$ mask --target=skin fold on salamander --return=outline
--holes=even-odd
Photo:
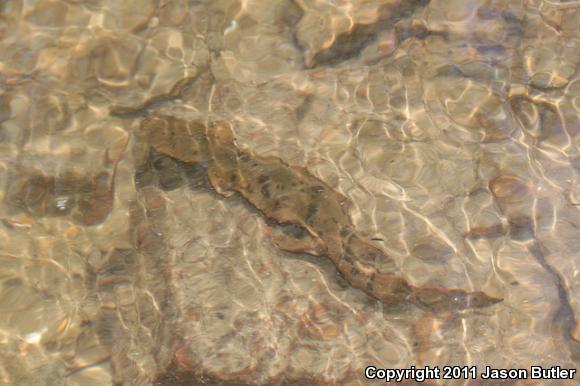
[[[381,271],[378,267],[392,266],[394,272],[394,262],[386,253],[367,242],[354,229],[349,213],[348,199],[314,176],[305,168],[286,164],[283,160],[272,156],[262,156],[236,146],[233,130],[227,123],[219,122],[207,126],[197,121],[187,121],[164,115],[151,115],[141,122],[140,134],[156,152],[189,164],[203,166],[214,189],[225,197],[238,193],[267,219],[277,225],[273,238],[276,246],[281,250],[329,258],[349,284],[388,305],[406,301],[411,302],[419,307],[435,311],[486,307],[502,301],[481,292],[468,292],[461,289],[429,288],[413,286],[403,277]]]

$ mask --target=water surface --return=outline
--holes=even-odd
[[[0,2],[0,310],[0,385],[171,385],[175,384],[272,385],[365,385],[364,367],[403,368],[414,366],[468,365],[521,368],[537,365],[578,369],[580,360],[580,196],[579,179],[580,119],[580,7],[573,1],[231,0],[197,1],[9,0]],[[159,113],[205,122],[224,120],[233,125],[238,146],[304,167],[350,200],[352,221],[359,232],[394,258],[398,269],[413,285],[483,291],[504,301],[491,307],[457,312],[429,312],[408,304],[386,306],[348,285],[327,259],[279,251],[272,242],[272,225],[238,197],[223,198],[211,191],[197,171],[166,158],[152,158],[145,142],[135,134],[143,116]]]

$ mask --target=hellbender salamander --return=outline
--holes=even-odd
[[[241,149],[236,145],[233,131],[227,123],[219,122],[206,126],[200,122],[183,120],[166,115],[152,115],[142,120],[140,133],[155,151],[183,162],[204,167],[212,187],[222,196],[238,193],[267,219],[276,224],[274,242],[278,248],[286,251],[328,257],[349,284],[386,304],[408,301],[418,306],[432,310],[448,310],[490,306],[502,300],[480,292],[468,292],[461,289],[429,288],[412,286],[405,278],[398,275],[381,271],[378,267],[395,267],[394,261],[383,251],[368,242],[355,230],[348,212],[349,203],[347,198],[313,175],[306,168],[289,165],[279,158],[272,156],[261,156],[249,150]]]

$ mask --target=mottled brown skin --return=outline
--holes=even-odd
[[[216,123],[207,127],[199,123],[180,120],[169,116],[152,116],[143,120],[140,132],[155,151],[187,163],[205,165],[211,184],[220,195],[228,196],[237,192],[269,220],[279,225],[274,237],[275,244],[282,250],[319,256],[327,256],[335,265],[344,278],[354,287],[387,304],[409,301],[421,307],[437,311],[489,306],[500,301],[481,292],[468,292],[459,289],[419,288],[411,285],[402,277],[380,271],[376,266],[396,268],[393,260],[382,251],[364,240],[355,230],[348,213],[348,199],[311,174],[303,167],[289,165],[277,157],[264,157],[236,146],[233,132],[227,123]]]

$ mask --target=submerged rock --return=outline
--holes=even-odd
[[[84,225],[96,225],[102,223],[108,216],[113,208],[114,194],[114,188],[113,183],[114,173],[102,172],[94,176],[84,176],[72,173],[68,173],[61,176],[48,176],[38,171],[27,172],[8,187],[5,201],[9,206],[26,212],[35,217],[57,217],[71,215],[75,222]]]

